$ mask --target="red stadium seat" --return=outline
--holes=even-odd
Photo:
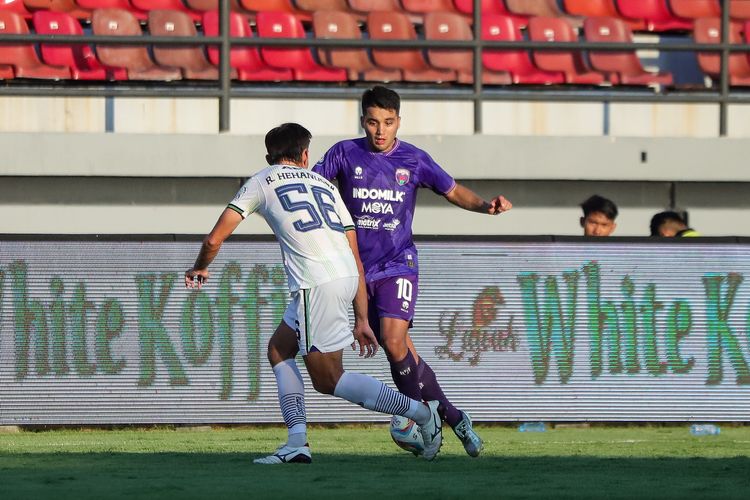
[[[308,12],[297,8],[295,4],[292,0],[240,0],[240,5],[246,10],[254,12],[252,13],[265,12],[283,12],[292,14],[299,19],[303,21],[311,21],[311,14]]]
[[[473,34],[468,20],[458,14],[446,12],[433,12],[427,14],[424,19],[425,39],[430,40],[442,41],[451,40],[473,40]],[[473,83],[474,79],[473,70],[473,50],[455,49],[429,49],[427,53],[431,65],[437,68],[456,71],[459,83]],[[496,72],[484,69],[482,79],[484,84],[506,85],[513,83],[509,72]]]
[[[237,71],[237,77],[242,81],[288,81],[294,79],[291,69],[278,69],[268,66],[261,58],[257,48],[248,46],[237,46],[230,49],[230,66]],[[231,37],[248,38],[253,36],[250,26],[242,14],[235,12],[230,12],[229,24]],[[218,11],[214,10],[203,13],[203,26],[205,36],[219,36],[219,18]],[[220,59],[220,53],[218,48],[214,46],[208,46],[208,55],[211,63],[218,66]]]
[[[561,10],[556,0],[505,0],[508,10],[513,14],[525,16],[539,16],[556,17],[566,15],[566,13]]]
[[[91,16],[91,11],[87,9],[83,9],[73,0],[24,0],[24,5],[32,12],[40,11],[65,12],[78,19],[82,19],[89,20]]]
[[[586,17],[609,17],[622,18],[622,16],[618,10],[614,0],[562,0],[566,11],[570,15]],[[645,22],[641,20],[626,18],[622,19],[629,24],[632,30],[641,30],[645,28]]]
[[[688,30],[692,30],[692,22],[686,19],[682,19],[674,15],[669,8],[667,0],[617,0],[617,6],[621,14],[628,18],[641,19],[646,22],[646,30],[651,31]]]
[[[611,81],[626,85],[669,85],[673,81],[671,73],[651,73],[644,69],[634,50],[614,51],[592,51],[589,54],[592,67],[596,70],[608,75]],[[632,34],[627,24],[619,19],[603,17],[592,17],[584,20],[584,32],[588,41],[597,42],[632,42]]]
[[[670,7],[675,16],[684,18],[693,19],[708,17],[721,17],[721,9],[719,0],[669,0]]]
[[[553,84],[564,83],[564,75],[560,72],[548,72],[536,68],[531,61],[528,51],[524,49],[516,50],[502,50],[486,48],[482,54],[484,66],[493,71],[507,71],[511,73],[514,83],[523,84]],[[516,24],[511,17],[489,15],[484,17],[482,28],[482,39],[488,41],[523,41],[520,25]]]
[[[319,50],[320,59],[329,66],[348,69],[350,80],[378,81],[383,82],[398,81],[402,79],[401,71],[378,68],[371,60],[366,49],[362,48],[333,48]],[[316,38],[361,39],[362,35],[357,20],[357,15],[339,11],[320,10],[313,13],[313,30]]]
[[[102,9],[120,9],[128,11],[139,20],[144,21],[148,18],[146,12],[135,7],[127,0],[75,0],[80,7],[91,10]]]
[[[350,7],[347,0],[295,0],[295,4],[298,9],[311,13],[322,11],[336,11],[352,13],[354,12]]]
[[[42,59],[49,65],[68,67],[74,80],[105,80],[109,79],[120,80],[127,80],[127,73],[123,70],[117,70],[105,67],[100,64],[89,44],[40,44]],[[39,34],[48,35],[73,35],[84,36],[80,23],[67,12],[57,12],[41,10],[33,13],[33,23],[35,31]]]
[[[750,0],[730,0],[729,6],[730,10],[730,15],[733,19],[742,20],[750,19]]]
[[[532,52],[535,65],[543,70],[551,72],[562,72],[565,76],[565,82],[572,84],[602,84],[605,79],[602,74],[588,70],[585,66],[581,51],[570,50],[552,51],[539,51]],[[529,23],[529,32],[531,40],[548,42],[552,43],[559,42],[578,42],[578,37],[572,25],[565,18],[557,17],[532,17]]]
[[[481,0],[481,14],[502,15],[514,17],[517,23],[526,26],[528,22],[528,17],[526,16],[515,15],[508,10],[503,0]],[[454,4],[458,12],[471,16],[473,16],[473,10],[474,0],[454,0]]]
[[[457,12],[453,0],[401,0],[401,4],[403,8],[407,13],[424,15],[430,12]]]
[[[433,68],[424,57],[421,50],[415,49],[373,49],[372,54],[374,62],[379,66],[392,69],[402,69],[404,80],[419,82],[447,82],[456,80],[456,72]],[[368,30],[371,40],[416,40],[417,36],[414,26],[406,14],[392,11],[373,11],[368,14],[367,21]]]
[[[750,86],[750,61],[747,53],[737,53],[730,53],[728,64],[728,69],[730,80],[730,85],[737,86]],[[711,43],[715,44],[721,42],[721,20],[717,18],[700,18],[695,21],[693,36],[696,43]],[[719,79],[721,68],[721,59],[720,52],[699,52],[697,54],[698,63],[702,71],[715,79]],[[743,27],[741,23],[730,22],[729,40],[730,44],[741,44]],[[749,36],[745,31],[745,37]]]
[[[4,66],[4,71],[7,76],[7,66],[14,66],[14,76],[18,78],[49,79],[58,80],[71,78],[70,71],[65,67],[49,66],[40,61],[32,44],[28,43],[19,44],[0,44],[0,65]],[[4,35],[11,34],[29,34],[29,29],[23,16],[7,10],[0,10],[0,34]]]
[[[30,19],[32,15],[30,11],[25,7],[23,0],[2,0],[0,3],[0,11],[9,11],[17,14],[21,16],[26,19]]]
[[[118,68],[126,68],[129,80],[151,80],[168,81],[181,79],[181,73],[179,69],[173,68],[164,68],[157,65],[152,61],[145,45],[129,46],[98,45],[96,49],[99,60],[105,65]],[[124,36],[139,36],[143,34],[138,20],[129,10],[113,9],[95,9],[92,18],[92,28],[95,35]]]
[[[153,46],[154,58],[159,65],[167,67],[176,67],[182,70],[183,76],[187,79],[214,80],[218,79],[219,73],[216,67],[211,65],[207,59],[201,46]],[[190,15],[185,12],[173,10],[153,10],[149,12],[148,23],[150,33],[155,36],[167,36],[184,37],[197,36],[197,31]]]
[[[154,10],[172,10],[184,12],[189,15],[194,22],[201,22],[201,13],[195,10],[188,8],[182,0],[130,0],[131,4],[136,8],[146,12]]]
[[[2,64],[1,66],[0,64],[0,80],[7,80],[12,79],[14,78],[14,74],[13,67],[9,65]]]
[[[306,47],[272,48],[263,47],[260,52],[264,61],[271,66],[282,69],[291,69],[295,80],[308,81],[347,81],[347,75],[345,70],[337,68],[327,68],[317,63],[314,59],[310,49]],[[290,13],[284,12],[272,12],[260,11],[256,17],[257,27],[259,36],[266,38],[306,38],[305,30],[300,20]]]
[[[399,0],[348,0],[349,5],[354,11],[366,14],[373,11],[402,11]]]

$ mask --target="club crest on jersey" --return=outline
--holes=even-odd
[[[408,183],[410,178],[410,174],[408,170],[403,168],[398,168],[395,173],[396,180],[399,186],[403,186]]]

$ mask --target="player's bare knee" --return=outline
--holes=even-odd
[[[386,352],[388,356],[389,360],[393,360],[398,361],[406,357],[407,352],[408,348],[406,343],[403,338],[387,338],[383,340],[382,345]]]
[[[313,384],[314,389],[318,392],[324,394],[333,395],[335,388],[335,384],[330,376],[326,375],[318,375],[311,379]]]

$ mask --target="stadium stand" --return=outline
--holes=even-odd
[[[325,48],[318,51],[320,60],[326,65],[347,70],[350,80],[376,81],[383,82],[400,81],[402,77],[401,71],[397,69],[386,69],[376,66],[370,58],[367,50],[362,48]],[[362,34],[358,22],[357,14],[340,11],[320,10],[313,13],[313,27],[316,38],[327,39],[362,39]]]
[[[750,0],[730,0],[729,6],[730,12],[730,17],[737,20],[743,20],[750,19]]]
[[[651,31],[689,30],[693,28],[690,20],[680,18],[674,15],[670,9],[667,0],[617,0],[617,7],[620,13],[627,18],[644,20],[646,30]]]
[[[187,79],[208,80],[218,80],[219,73],[217,68],[211,65],[207,59],[202,47],[198,46],[191,47],[187,46],[174,47],[168,46],[153,46],[153,52],[154,58],[159,65],[166,67],[176,67],[181,69],[183,77]],[[150,10],[148,17],[148,22],[150,33],[156,36],[197,36],[197,30],[189,14],[183,11],[171,10]]]
[[[295,3],[290,0],[240,0],[239,3],[242,8],[255,14],[259,12],[282,12],[292,14],[299,19],[306,22],[311,20],[311,13],[302,9],[298,9]]]
[[[562,72],[565,77],[565,83],[574,84],[589,84],[598,85],[605,81],[604,76],[600,73],[589,70],[585,65],[581,51],[532,51],[533,60],[537,67],[547,72]],[[529,33],[531,40],[549,42],[578,42],[578,37],[572,25],[567,19],[559,17],[532,17],[529,23]]]
[[[748,53],[732,53],[729,57],[729,84],[737,86],[750,86],[750,62],[748,58]],[[693,35],[696,43],[719,43],[721,39],[721,27],[719,18],[701,18],[696,20]],[[698,52],[697,56],[700,69],[713,79],[717,79],[720,73],[721,57],[719,52]],[[729,42],[733,44],[741,44],[743,27],[739,22],[730,22]],[[744,34],[747,38],[747,30]]]
[[[0,44],[0,65],[13,66],[13,77],[18,78],[49,79],[53,80],[68,79],[72,76],[66,67],[50,66],[41,62],[35,51],[33,44],[27,43],[19,44]],[[29,29],[23,16],[15,12],[3,9],[0,13],[0,34],[29,34]],[[7,66],[2,72],[8,78]]]
[[[425,15],[424,21],[425,39],[430,40],[442,41],[451,40],[469,40],[473,38],[472,30],[467,20],[461,15],[450,12],[432,12]],[[472,84],[474,80],[473,67],[473,50],[441,49],[428,49],[427,53],[430,64],[434,67],[446,70],[456,71],[458,83]],[[500,85],[507,85],[512,83],[512,78],[509,72],[496,72],[484,68],[482,75],[483,84]]]
[[[623,85],[669,85],[674,81],[671,73],[653,73],[645,70],[638,58],[634,50],[616,51],[605,52],[592,50],[588,54],[593,69],[608,75],[609,79]],[[584,20],[584,32],[587,40],[597,42],[633,42],[632,32],[626,23],[620,19],[603,17],[591,17]]]
[[[219,0],[184,0],[188,8],[199,12],[214,11],[218,11],[219,7]],[[232,11],[243,12],[245,11],[239,4],[238,0],[230,0],[229,4]]]
[[[405,12],[413,14],[424,15],[430,12],[457,12],[453,0],[401,0],[402,7]]]
[[[357,12],[365,14],[374,11],[402,11],[400,3],[398,0],[348,0],[350,8]]]
[[[264,61],[271,66],[282,69],[291,69],[295,80],[302,81],[346,81],[347,75],[345,70],[338,68],[328,68],[316,62],[313,57],[310,49],[306,47],[294,48],[279,48],[261,47],[261,55]],[[283,12],[262,11],[257,13],[256,20],[259,37],[271,38],[306,38],[306,33],[301,22],[293,13]]]
[[[694,19],[709,17],[721,17],[721,11],[719,0],[669,0],[669,5],[673,13],[678,17]]]
[[[80,7],[91,10],[102,9],[121,9],[129,12],[140,21],[146,21],[147,17],[147,12],[137,8],[132,5],[129,0],[75,0]]]
[[[291,69],[277,69],[266,64],[262,59],[257,47],[243,46],[237,46],[230,49],[230,66],[236,73],[237,78],[241,81],[289,81],[294,79]],[[230,12],[229,20],[230,36],[235,37],[241,37],[248,38],[254,35],[244,15],[236,12]],[[219,16],[218,11],[206,11],[203,15],[203,28],[205,36],[219,36]],[[209,59],[213,65],[218,66],[220,59],[219,49],[214,46],[208,46],[207,50]]]
[[[161,67],[151,60],[146,46],[129,46],[97,45],[96,50],[97,56],[102,63],[110,67],[127,69],[128,80],[160,80],[165,81],[180,80],[182,76],[179,69]],[[92,17],[92,27],[94,34],[101,35],[124,36],[139,36],[143,34],[138,20],[134,14],[124,9],[106,8],[95,10]]]
[[[378,66],[390,69],[401,69],[404,80],[411,82],[451,82],[456,81],[456,72],[432,67],[423,55],[422,51],[417,49],[394,49],[372,48],[372,54],[373,60]],[[370,37],[374,40],[416,40],[417,36],[414,26],[405,13],[392,11],[373,11],[367,15],[367,25]]]
[[[568,15],[565,11],[561,10],[557,0],[505,0],[508,10],[513,14],[531,17],[534,16],[543,16],[554,17]]]
[[[201,13],[188,7],[182,0],[130,0],[132,6],[143,11],[148,12],[155,10],[172,10],[184,12],[189,15],[193,22],[201,22]]]
[[[67,67],[73,80],[127,80],[127,74],[125,70],[118,70],[105,67],[99,63],[93,50],[88,44],[49,44],[41,43],[40,48],[41,56],[45,63],[52,66]],[[44,10],[35,11],[32,18],[34,29],[38,34],[51,35],[74,35],[83,36],[83,31],[79,22],[67,12],[56,12]]]
[[[82,8],[73,0],[24,0],[24,4],[32,13],[40,11],[65,12],[78,19],[90,20],[91,14],[91,10]]]
[[[503,15],[515,17],[515,21],[524,26],[528,23],[528,17],[514,14],[509,11],[502,0],[481,0],[481,8],[480,10],[482,15]],[[454,4],[458,12],[468,15],[473,15],[474,10],[473,8],[474,0],[454,0]]]
[[[534,66],[527,50],[507,50],[485,49],[482,54],[484,66],[493,71],[506,71],[511,74],[513,83],[520,84],[559,84],[564,82],[564,75],[560,72],[550,72],[544,71]],[[483,18],[482,33],[482,39],[489,41],[514,41],[523,40],[521,28],[512,17],[489,15]]]
[[[2,2],[0,2],[0,11],[8,11],[13,12],[27,19],[31,19],[31,13],[25,6],[22,0],[5,0]]]
[[[563,4],[567,13],[572,16],[591,17],[608,17],[621,18],[630,25],[632,30],[639,30],[644,29],[645,23],[641,20],[629,19],[623,18],[618,10],[614,0],[563,0]]]
[[[349,6],[348,0],[296,0],[295,3],[298,9],[308,12],[314,16],[314,12],[325,11],[335,11],[353,14],[356,12]],[[358,19],[360,20],[364,20],[364,16],[359,14]]]

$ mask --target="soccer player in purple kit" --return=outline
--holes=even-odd
[[[312,170],[331,180],[336,179],[344,202],[355,221],[358,244],[367,282],[369,323],[387,354],[394,382],[401,393],[418,400],[438,400],[441,417],[450,425],[470,456],[478,457],[484,444],[473,428],[469,416],[452,405],[443,392],[432,369],[417,353],[408,332],[418,294],[418,258],[412,235],[412,224],[418,188],[429,188],[460,208],[484,214],[497,215],[512,208],[511,202],[502,196],[497,196],[488,202],[469,189],[458,183],[424,151],[395,137],[400,125],[400,97],[396,92],[382,86],[376,86],[364,92],[361,103],[361,121],[366,137],[342,141],[331,147]]]

